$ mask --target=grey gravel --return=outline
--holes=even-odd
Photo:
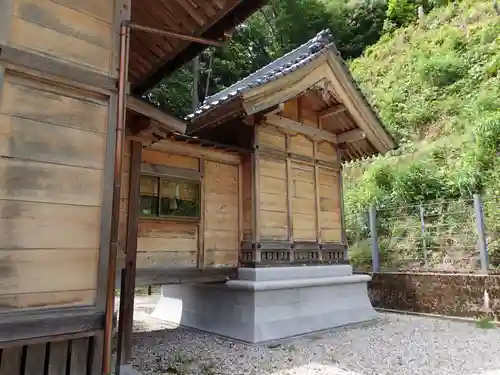
[[[173,374],[182,375],[348,375],[422,374],[431,375],[500,375],[500,329],[481,329],[472,323],[396,314],[381,314],[381,320],[374,324],[319,333],[286,341],[281,343],[255,346],[238,343],[209,334],[183,328],[167,329],[163,322],[150,318],[142,311],[136,314],[133,356],[133,367],[145,375]]]

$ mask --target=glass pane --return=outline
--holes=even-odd
[[[176,216],[199,217],[199,184],[196,183],[173,181],[162,179],[160,186],[161,191],[160,215],[171,216]]]
[[[140,176],[140,194],[143,195],[158,196],[158,177],[146,176]]]
[[[159,178],[155,177],[147,176],[140,176],[140,215],[158,215],[158,188]]]
[[[158,197],[150,196],[142,196],[141,194],[140,201],[140,215],[152,215],[157,216],[158,214]]]

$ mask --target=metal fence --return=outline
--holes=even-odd
[[[366,215],[370,234],[371,254],[371,268],[374,272],[383,271],[429,271],[452,272],[480,272],[484,273],[499,267],[500,261],[500,197],[482,197],[475,195],[469,199],[447,200],[411,205],[395,205],[379,207],[372,205]]]

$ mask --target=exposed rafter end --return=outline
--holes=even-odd
[[[354,129],[349,131],[348,131],[337,135],[337,140],[339,144],[342,143],[349,143],[358,141],[362,140],[366,138],[366,133],[364,132],[360,129]]]

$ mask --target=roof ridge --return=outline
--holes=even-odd
[[[324,29],[316,34],[316,36],[279,58],[273,61],[242,79],[234,83],[230,86],[207,98],[203,102],[194,113],[189,114],[185,119],[190,120],[214,106],[246,90],[279,77],[293,69],[292,68],[299,66],[316,56],[320,52],[334,43],[333,37],[330,29]]]

